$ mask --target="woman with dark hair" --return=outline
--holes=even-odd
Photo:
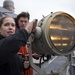
[[[33,22],[29,23],[28,24],[25,28],[18,29],[15,34],[15,29],[16,27],[14,19],[12,17],[6,16],[7,17],[3,17],[0,21],[0,75],[21,75],[23,70],[28,67],[27,66],[26,64],[25,66],[25,62],[24,59],[23,59],[16,53],[18,52],[20,47],[26,45],[26,43],[28,39],[29,35],[32,31],[33,27]]]

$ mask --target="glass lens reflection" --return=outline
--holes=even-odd
[[[49,33],[49,36],[53,44],[57,49],[58,50],[63,51],[61,52],[66,52],[70,50],[71,50],[71,47],[72,49],[75,43],[75,28],[73,23],[71,19],[67,16],[61,15],[57,15],[59,16],[54,17],[52,21],[51,21]]]

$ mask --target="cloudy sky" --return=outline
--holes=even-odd
[[[30,20],[32,20],[36,18],[40,20],[41,18],[42,20],[42,15],[46,16],[46,15],[50,14],[50,12],[62,11],[67,13],[73,16],[74,18],[75,16],[75,0],[13,0],[15,8],[15,13],[18,14],[23,11],[28,11],[29,12],[31,17],[30,16]],[[0,0],[0,6],[3,6],[3,1],[5,0]]]

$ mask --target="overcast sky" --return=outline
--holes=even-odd
[[[30,20],[32,20],[36,18],[39,20],[42,19],[42,15],[46,16],[46,15],[50,14],[50,12],[62,11],[68,13],[74,17],[75,17],[75,0],[13,0],[15,8],[15,13],[18,14],[23,11],[28,11],[30,14]],[[3,5],[4,0],[0,0],[0,6],[4,6]]]

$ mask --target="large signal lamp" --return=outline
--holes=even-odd
[[[70,15],[64,12],[57,12],[50,14],[44,17],[38,22],[34,36],[35,36],[34,40],[32,44],[32,50],[37,53],[40,54],[48,54],[52,55],[50,54],[61,55],[65,55],[70,54],[73,50],[74,52],[75,42],[75,27],[74,18]]]

